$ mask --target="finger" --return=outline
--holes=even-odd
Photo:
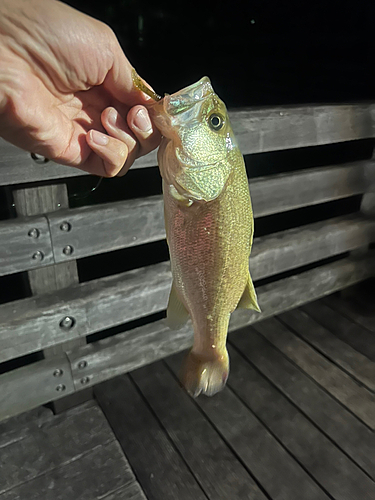
[[[101,117],[102,125],[110,136],[123,142],[128,147],[128,155],[125,163],[119,175],[125,175],[133,163],[138,154],[140,147],[139,143],[130,129],[126,122],[117,111],[114,107],[110,107],[103,110]]]
[[[128,149],[125,143],[115,138],[111,137],[96,130],[90,130],[86,137],[87,142],[93,152],[103,160],[103,176],[108,177],[115,177],[125,164],[128,154]]]
[[[161,139],[161,135],[157,128],[152,123],[147,110],[144,106],[135,106],[129,110],[127,117],[127,122],[130,129],[138,141],[140,147],[137,153],[137,158],[146,155],[157,147],[160,143]]]
[[[104,87],[117,99],[121,102],[132,106],[136,104],[150,104],[155,101],[149,96],[138,89],[134,85],[132,74],[133,68],[129,61],[126,57],[113,31],[111,34],[111,48],[114,59],[112,67],[109,71],[103,83]],[[145,82],[148,87],[150,86]]]

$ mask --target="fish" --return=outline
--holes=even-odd
[[[225,104],[214,91],[209,78],[204,76],[197,82],[171,95],[166,94],[164,98],[154,95],[155,102],[148,109],[152,121],[162,134],[162,140],[157,154],[159,167],[163,183],[164,217],[173,279],[167,309],[167,322],[172,329],[180,329],[191,317],[194,333],[193,345],[185,360],[180,380],[188,393],[195,397],[202,393],[210,397],[224,388],[229,374],[229,360],[226,344],[230,316],[237,307],[260,311],[256,294],[249,270],[249,259],[253,240],[254,222],[247,175],[244,160],[234,136]]]

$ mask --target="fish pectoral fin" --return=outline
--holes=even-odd
[[[168,303],[167,310],[167,323],[169,327],[174,330],[181,328],[185,324],[189,318],[189,314],[186,308],[178,296],[174,282],[173,281],[172,285]]]
[[[255,310],[261,312],[260,308],[258,304],[257,296],[255,290],[251,277],[249,272],[247,282],[244,291],[240,300],[236,308],[251,309]]]

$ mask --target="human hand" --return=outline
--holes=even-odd
[[[160,134],[152,125],[147,112],[147,105],[153,102],[148,96],[133,87],[132,68],[124,54],[114,34],[108,26],[55,0],[1,0],[0,7],[0,136],[19,147],[44,156],[58,163],[79,168],[96,175],[108,177],[125,174],[135,159],[156,148],[160,141]]]

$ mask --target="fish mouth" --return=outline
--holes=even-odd
[[[166,95],[164,98],[164,108],[169,116],[173,117],[194,107],[197,103],[202,101],[214,93],[210,80],[207,76],[205,76],[195,83],[171,95]]]

